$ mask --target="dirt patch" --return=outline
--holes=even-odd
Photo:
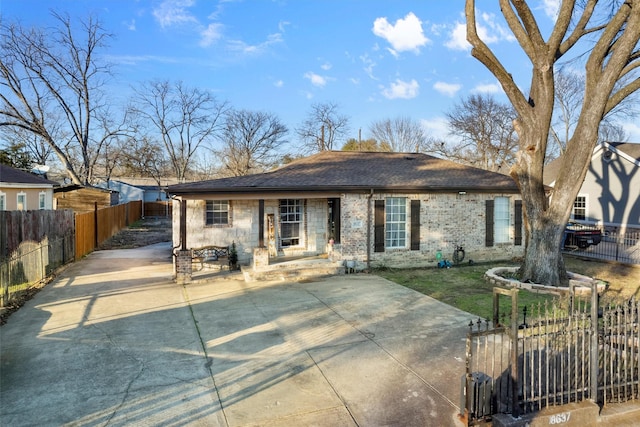
[[[172,226],[170,218],[146,218],[135,222],[135,223],[119,232],[98,246],[98,250],[121,249],[127,249],[140,247],[163,242],[170,242],[172,239]]]

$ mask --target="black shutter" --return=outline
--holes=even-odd
[[[486,200],[485,218],[486,224],[486,231],[485,246],[489,247],[494,245],[494,200]]]
[[[384,252],[385,244],[385,232],[384,228],[385,220],[385,202],[382,200],[376,200],[374,206],[374,252]]]
[[[411,250],[420,250],[420,200],[411,200],[410,208],[411,226],[410,232],[411,234]]]
[[[522,206],[522,200],[515,200],[515,218],[514,225],[515,223],[514,238],[514,244],[518,246],[522,245],[522,227],[523,223]]]

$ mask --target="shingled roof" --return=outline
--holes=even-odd
[[[279,192],[284,191],[305,192],[338,191],[336,192],[389,191],[397,192],[474,191],[518,193],[516,183],[508,176],[463,165],[424,154],[416,153],[390,153],[372,152],[326,151],[290,163],[278,169],[264,173],[173,185],[168,188],[168,193],[178,195],[213,193],[224,193]]]
[[[53,186],[58,184],[57,182],[51,181],[21,170],[13,168],[4,164],[0,164],[0,183],[7,184],[19,184]]]

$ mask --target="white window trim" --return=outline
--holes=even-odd
[[[385,200],[385,249],[403,249],[407,248],[407,240],[408,234],[407,230],[408,224],[408,220],[407,197],[387,197]],[[403,244],[395,245],[390,245],[390,240],[387,234],[389,221],[387,219],[388,210],[390,206],[389,199],[400,200],[404,200],[404,221],[393,221],[390,223],[404,223],[404,230],[397,230],[403,232]],[[399,204],[395,206],[401,206]]]
[[[0,210],[6,210],[7,208],[6,202],[7,198],[6,197],[6,193],[0,191]]]
[[[39,191],[39,208],[40,210],[44,210],[47,209],[47,194],[45,191],[41,191],[40,193]]]
[[[494,242],[497,244],[501,244],[510,243],[511,239],[511,216],[512,212],[511,203],[511,198],[502,196],[503,197],[496,197],[494,200]],[[499,205],[498,200],[506,200],[507,213],[506,218],[498,218],[498,209]],[[504,229],[500,225],[504,225],[506,220],[506,226]],[[506,233],[500,232],[498,231],[506,231]]]
[[[19,192],[16,196],[16,210],[20,210],[20,198],[23,197],[24,199],[23,207],[22,210],[28,210],[27,203],[27,194],[24,192]]]
[[[280,199],[278,202],[278,212],[279,234],[278,241],[280,247],[303,247],[305,220],[305,203],[304,199]],[[287,207],[294,206],[300,210],[296,213],[299,217],[299,221],[282,221],[282,204],[284,200],[289,201],[296,201],[295,205],[287,204]],[[298,237],[283,237],[282,225],[287,223],[295,224],[295,223],[299,224],[298,229]],[[283,240],[293,240],[297,238],[298,242],[297,244],[284,245]],[[288,215],[292,213],[288,211]]]
[[[581,220],[575,219],[575,199],[571,210],[571,218],[572,220],[581,221],[586,221],[588,216],[589,208],[589,199],[588,194],[579,193],[576,197],[576,201],[578,197],[583,197],[585,201],[584,206],[584,219]]]
[[[225,227],[230,226],[231,222],[231,204],[230,200],[214,199],[206,199],[204,207],[204,215],[205,227]],[[227,217],[227,223],[219,223],[213,222],[209,224],[207,221],[207,214],[210,212],[224,212],[221,210],[216,210],[208,211],[207,206],[208,202],[226,202],[227,206],[227,211],[226,209]]]

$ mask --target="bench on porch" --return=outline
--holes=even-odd
[[[230,265],[231,261],[229,260],[230,248],[229,246],[217,246],[211,245],[192,249],[192,262],[200,262],[200,269],[204,268],[205,263],[214,263],[220,265],[221,268],[223,263],[219,262],[221,258],[226,258],[227,262],[226,263]]]

